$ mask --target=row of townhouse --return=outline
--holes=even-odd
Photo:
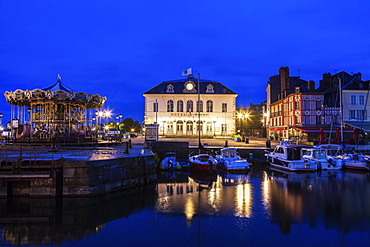
[[[351,75],[345,72],[341,72],[333,75],[325,72],[318,88],[315,88],[315,82],[302,80],[299,76],[289,76],[289,67],[280,67],[279,74],[269,78],[267,89],[266,113],[267,117],[267,134],[271,139],[280,140],[298,140],[303,142],[340,143],[342,139],[347,143],[355,143],[359,138],[366,139],[366,135],[370,130],[370,123],[367,112],[370,105],[368,100],[369,88],[369,81],[362,81],[361,74],[359,73]]]

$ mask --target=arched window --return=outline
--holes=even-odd
[[[213,112],[213,102],[210,100],[208,100],[207,103],[207,112]]]
[[[203,112],[203,101],[197,101],[197,112]]]
[[[180,101],[177,101],[177,112],[183,112],[183,105],[184,105],[182,100],[178,100]]]
[[[189,112],[193,112],[193,101],[192,100],[188,100],[187,102],[187,106],[186,111]]]
[[[174,110],[174,104],[172,100],[168,100],[167,105],[167,112],[173,112]]]

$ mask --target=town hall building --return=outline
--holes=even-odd
[[[237,94],[217,81],[207,80],[196,78],[191,74],[187,78],[177,80],[165,81],[153,88],[143,94],[145,99],[144,120],[144,124],[158,124],[158,134],[165,136],[199,136],[229,136],[235,132],[235,124],[234,117],[236,106],[236,100]]]

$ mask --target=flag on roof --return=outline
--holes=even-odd
[[[182,71],[182,76],[185,76],[193,74],[192,73],[192,68],[188,68],[188,69],[183,72]]]

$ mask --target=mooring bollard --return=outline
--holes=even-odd
[[[129,154],[129,142],[125,142],[124,154]]]
[[[226,139],[224,147],[228,147],[228,141]]]
[[[129,148],[132,149],[132,143],[130,138],[129,141]]]
[[[253,153],[249,153],[249,160],[253,160]]]

